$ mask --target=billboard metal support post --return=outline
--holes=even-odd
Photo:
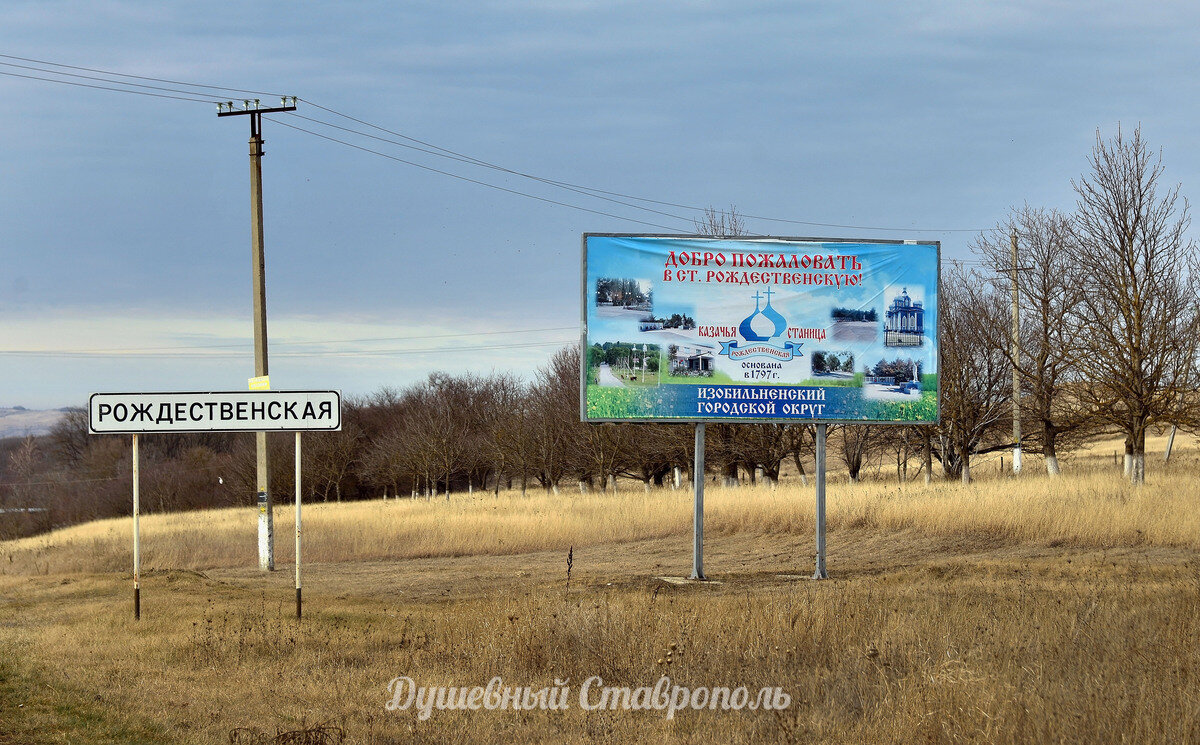
[[[817,424],[815,579],[827,579],[826,532],[827,440],[828,425],[936,425],[941,419],[942,390],[939,376],[941,244],[937,241],[605,233],[584,233],[581,240],[579,385],[581,423],[695,423],[693,580],[705,580],[703,560],[704,423]],[[879,348],[905,362],[895,376],[883,374],[888,366],[869,371],[855,389],[831,388],[842,381],[817,379],[856,370],[853,359],[873,359]],[[654,339],[658,390],[625,386],[631,373],[649,376],[650,340]],[[828,332],[842,342],[838,352],[821,352]],[[1013,242],[1014,294],[1017,290],[1017,241]],[[926,479],[931,449],[926,429]],[[1013,435],[1018,454],[1022,443],[1018,429]],[[1019,399],[1019,377],[1014,377],[1014,399]],[[1019,331],[1019,306],[1013,316],[1014,329]],[[696,326],[696,317],[711,325]]]
[[[302,492],[301,485],[302,463],[302,432],[295,432],[295,579],[296,601],[296,618],[300,619],[302,615],[301,562],[301,516]]]
[[[133,575],[134,593],[133,597],[134,619],[140,621],[140,537],[139,514],[140,510],[139,479],[139,438],[138,434],[132,434],[132,491],[133,513]]]
[[[705,424],[701,422],[696,424],[693,476],[694,496],[694,524],[693,567],[691,579],[698,580],[706,580],[703,567],[704,492],[705,470],[704,462],[705,440]]]
[[[828,579],[828,573],[826,567],[826,437],[827,425],[823,423],[816,424],[815,466],[816,500],[816,568],[812,578],[817,580]]]

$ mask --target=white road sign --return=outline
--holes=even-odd
[[[89,399],[89,431],[94,434],[132,434],[137,433],[243,431],[335,431],[341,429],[340,393],[336,391],[238,391],[222,392],[94,393]]]

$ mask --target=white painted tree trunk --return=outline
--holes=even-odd
[[[1132,465],[1130,473],[1130,482],[1135,485],[1142,485],[1145,481],[1145,452],[1132,453]]]
[[[681,469],[677,466],[673,468],[673,487],[676,491],[681,488],[682,478]]]
[[[1057,456],[1047,456],[1045,460],[1048,474],[1053,477],[1061,474],[1061,470],[1058,461]]]
[[[961,472],[961,481],[963,484],[967,484],[971,482],[970,467],[970,463],[969,456],[964,454]]]

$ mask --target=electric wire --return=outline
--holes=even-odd
[[[28,482],[0,482],[0,486],[6,487],[39,486],[54,486],[89,483],[109,482],[127,480],[133,476],[130,472],[113,477],[103,477],[84,479],[59,480]],[[216,464],[197,467],[190,469],[195,472],[208,472],[221,470],[229,468],[229,464]],[[154,469],[160,466],[170,465],[166,463],[148,463],[141,466],[145,469]],[[0,513],[6,512],[4,509],[0,509]]]
[[[35,67],[7,62],[0,62],[2,66],[39,72],[68,77],[114,83],[125,86],[178,93],[194,96],[209,95],[202,93],[179,88],[110,80],[106,77],[53,71]],[[207,103],[219,103],[210,99],[203,99]],[[130,90],[126,92],[137,92]]]
[[[597,199],[695,224],[695,219],[622,201],[628,200],[703,213],[710,212],[725,216],[733,214],[729,211],[643,197],[540,176],[510,168],[428,142],[350,115],[306,98],[300,98],[307,104],[328,113],[421,146],[409,145],[301,115],[296,116],[318,124],[436,156],[501,172]],[[0,64],[48,74],[89,79],[121,86],[134,86],[170,92],[158,93],[76,82],[3,71],[0,75],[109,91],[212,104],[223,102],[201,97],[208,93],[108,79],[113,77],[148,81],[186,87],[267,96],[281,96],[276,93],[122,73],[98,68],[72,65],[1,53],[0,58],[71,70],[79,70],[109,77],[82,75],[7,63]],[[272,120],[302,132],[453,178],[556,205],[669,230],[676,228],[620,216],[514,190],[409,161],[282,122]],[[819,227],[916,233],[977,233],[984,229],[913,228],[874,226],[800,220],[745,213],[738,213],[745,219]]]
[[[346,344],[456,338],[479,336],[487,336],[577,330],[578,326],[552,327],[521,329],[412,336],[374,337],[351,339],[338,339],[295,341],[279,340],[271,340],[272,349],[282,346],[296,346],[330,344]],[[43,350],[46,351],[69,351],[73,353],[144,352],[155,352],[160,351],[246,348],[252,346],[252,340],[234,343],[183,345],[125,348],[118,350],[110,348],[71,350]],[[0,350],[0,354],[21,351],[42,351],[40,350]]]
[[[545,178],[523,173],[468,157],[455,155],[447,155],[433,150],[360,131],[287,111],[288,116],[297,118],[352,134],[414,150],[423,153],[489,169],[529,179],[596,199],[687,222],[694,222],[693,218],[643,206],[611,197],[597,195],[584,188],[553,181]]]
[[[265,96],[282,96],[283,94],[196,83],[129,74],[93,68],[70,65],[5,54],[0,54],[0,58],[11,59],[43,65],[97,73],[111,76],[181,85],[188,87],[253,94]]]
[[[475,184],[555,205],[676,232],[678,228],[640,220],[568,203],[489,183],[393,156],[283,122],[271,118],[274,122],[293,129],[418,168]],[[0,70],[0,75],[95,89],[212,104],[223,103],[211,99],[189,97],[99,85],[4,71]],[[199,96],[199,93],[139,84],[48,70],[36,70],[53,75],[66,75],[112,83],[122,86],[136,86],[176,92],[191,96]],[[71,69],[79,69],[106,74],[187,85],[193,84],[141,76],[132,76],[89,68],[62,65]],[[262,95],[274,95],[260,92],[214,86],[203,86],[218,90],[252,92]],[[648,210],[686,222],[687,218],[653,210]],[[29,58],[16,57],[9,55],[0,55],[0,57],[28,61]],[[10,63],[0,64],[27,69],[36,69]],[[639,206],[621,203],[633,208],[647,210]],[[325,122],[317,122],[327,126],[338,127]],[[364,133],[355,132],[360,135],[372,136]],[[58,64],[40,62],[39,64]]]
[[[497,170],[550,185],[586,192],[594,196],[604,195],[700,212],[712,211],[724,215],[731,214],[725,210],[652,199],[624,193],[598,189],[593,187],[543,177],[509,168],[391,130],[322,105],[308,99],[299,99],[316,108],[357,123],[404,139],[444,153],[446,157]],[[972,228],[952,229],[900,228],[829,223],[738,213],[742,218],[821,227],[833,227],[862,230],[874,230],[904,232],[944,233],[975,233],[981,230]]]
[[[172,99],[197,103],[214,104],[218,102],[211,99],[193,98],[187,98],[182,96],[112,87],[55,79],[4,71],[0,71],[0,75],[56,83],[66,85],[102,90],[168,99]]]
[[[277,118],[268,116],[266,118],[276,124],[355,149],[424,170],[500,191],[555,205],[603,216],[677,232],[678,228],[614,214],[548,198],[493,184],[405,159],[320,133],[282,121]]]
[[[434,354],[530,348],[570,344],[578,342],[577,337],[572,339],[490,345],[466,345],[455,347],[433,347],[410,349],[311,351],[273,352],[271,359],[290,358],[338,358],[403,356],[413,354]],[[184,353],[180,352],[156,353],[119,350],[76,351],[61,350],[12,349],[0,351],[1,357],[74,358],[137,358],[202,360],[207,359],[240,359],[243,355],[230,351]]]

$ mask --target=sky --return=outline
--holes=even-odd
[[[375,140],[284,114],[265,122],[264,196],[271,377],[274,388],[335,388],[354,395],[416,383],[434,372],[510,372],[530,379],[553,351],[579,340],[581,233],[590,232],[694,232],[699,207],[736,205],[753,234],[940,240],[944,259],[971,260],[970,241],[1022,203],[1070,210],[1095,137],[1138,125],[1164,158],[1167,181],[1195,195],[1200,158],[1196,137],[1199,6],[1193,3],[1017,2],[413,2],[409,3],[9,2],[0,9],[0,93],[0,406],[47,408],[82,404],[95,391],[242,390],[252,374],[247,117],[217,118],[214,104],[127,94],[11,76],[59,77],[13,65],[97,75],[13,59],[19,57],[131,75],[300,96],[297,114],[394,141]],[[478,160],[545,179],[646,199],[614,202],[475,164]],[[401,135],[469,158],[454,160],[400,147]],[[286,123],[384,154],[374,154],[291,128]],[[204,101],[233,98],[205,88]]]

